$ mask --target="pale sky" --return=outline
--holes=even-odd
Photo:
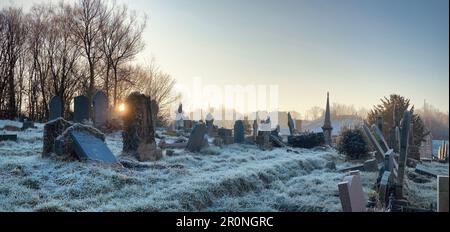
[[[138,63],[148,62],[154,56],[158,64],[181,84],[191,85],[193,77],[201,77],[204,82],[212,84],[273,84],[279,86],[279,100],[281,110],[296,110],[302,112],[315,105],[325,107],[326,91],[330,91],[330,101],[369,108],[378,103],[381,97],[396,93],[411,99],[413,104],[422,107],[424,99],[444,111],[449,109],[449,0],[273,0],[119,0],[118,3],[126,3],[139,14],[148,14],[149,20],[144,37],[147,46],[138,57]],[[27,8],[34,2],[42,2],[42,0],[24,1],[5,0],[0,6],[15,4]]]

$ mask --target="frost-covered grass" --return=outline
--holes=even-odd
[[[338,169],[352,165],[343,161],[344,157],[338,154],[332,149],[298,149],[292,148],[290,153],[286,149],[278,148],[271,151],[261,151],[254,146],[233,144],[220,148],[212,146],[199,153],[190,153],[180,149],[175,149],[176,156],[164,156],[162,160],[154,162],[145,162],[131,168],[103,165],[98,163],[78,162],[66,162],[41,157],[42,141],[42,124],[38,124],[38,129],[31,129],[18,133],[18,142],[0,142],[0,211],[341,211],[337,185],[345,174],[325,168],[326,163],[332,160],[336,162]],[[106,136],[106,144],[120,160],[127,160],[121,154],[122,147],[121,132],[116,132]],[[375,182],[377,174],[363,172],[362,177],[365,193],[369,192]],[[177,137],[167,137],[167,141],[174,142]],[[416,188],[427,192],[427,184],[424,188]],[[435,191],[424,196],[435,195]]]

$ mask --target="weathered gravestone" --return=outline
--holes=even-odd
[[[363,129],[363,130],[369,140],[374,148],[375,148],[376,152],[376,156],[377,160],[381,161],[384,160],[384,151],[383,149],[378,142],[375,137],[370,130],[368,126],[365,123],[362,125]]]
[[[254,120],[253,125],[253,138],[255,142],[256,140],[256,138],[258,134],[258,125],[257,120]]]
[[[212,136],[213,131],[214,127],[214,118],[211,113],[208,113],[205,120],[206,123],[207,133],[209,136]]]
[[[123,141],[123,151],[136,157],[137,160],[142,161],[152,161],[160,159],[162,156],[162,151],[156,147],[154,125],[154,120],[152,110],[150,98],[138,92],[134,92],[126,98],[126,104],[128,108],[127,112],[123,117],[124,122]]]
[[[234,141],[234,137],[232,135],[232,130],[230,129],[223,128],[219,128],[218,131],[218,135],[222,141],[223,144],[225,145],[232,144]]]
[[[438,208],[437,211],[440,212],[449,212],[449,176],[443,176],[439,175],[437,178],[437,192],[438,190],[437,199]]]
[[[74,122],[79,123],[83,123],[87,120],[89,120],[89,98],[85,96],[78,96],[74,98]]]
[[[60,97],[58,96],[53,96],[50,101],[49,104],[49,114],[48,121],[51,121],[60,117],[62,117],[62,102]]]
[[[234,129],[234,142],[237,143],[243,143],[245,140],[245,131],[244,124],[242,120],[238,120],[235,122]]]
[[[101,161],[107,163],[117,163],[117,159],[115,157],[103,141],[91,134],[86,132],[73,130],[69,133],[73,141],[73,145],[75,153],[77,154],[80,159],[84,159],[97,161]]]
[[[387,143],[380,129],[374,124],[373,123],[372,128],[376,137],[381,142],[381,146],[385,152],[386,151],[390,149],[390,148]]]
[[[15,134],[0,134],[0,141],[17,141],[17,135]]]
[[[43,149],[42,156],[45,157],[47,156],[54,151],[54,146],[56,138],[62,134],[65,130],[73,125],[73,124],[67,121],[62,118],[58,118],[56,119],[48,122],[44,125],[43,140]]]
[[[366,202],[363,191],[360,175],[359,171],[352,171],[349,176],[344,177],[344,180],[338,184],[339,194],[343,211],[346,212],[366,212]]]
[[[408,153],[408,149],[409,131],[410,127],[411,113],[407,110],[403,113],[402,124],[400,143],[400,154],[398,160],[398,174],[396,182],[396,193],[395,195],[396,199],[403,198],[403,183],[405,175],[406,164]]]
[[[189,138],[188,143],[186,147],[187,150],[191,152],[198,152],[204,147],[208,145],[208,143],[205,137],[207,130],[205,124],[200,123],[202,124],[199,124],[195,125]]]
[[[107,96],[101,91],[97,91],[93,98],[94,122],[95,127],[99,128],[104,127],[108,118],[108,103]]]
[[[294,122],[290,113],[289,111],[288,114],[288,123],[289,131],[291,136],[294,135],[295,127]]]

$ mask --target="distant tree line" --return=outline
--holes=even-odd
[[[65,115],[69,115],[73,97],[77,95],[84,94],[91,99],[96,90],[103,90],[106,94],[112,107],[116,106],[125,95],[136,88],[158,96],[163,95],[168,98],[172,97],[173,79],[167,74],[158,69],[154,62],[147,67],[133,65],[136,55],[144,49],[143,32],[146,26],[146,16],[138,19],[136,13],[129,10],[126,5],[118,5],[114,2],[106,2],[102,0],[80,0],[71,4],[61,2],[55,5],[48,3],[34,5],[28,13],[19,8],[11,7],[0,9],[0,118],[6,118],[13,119],[22,115],[38,121],[46,120],[48,113],[48,103],[51,97],[56,95],[61,97]],[[158,80],[163,80],[166,89],[150,91]],[[165,98],[160,101],[163,105],[172,100]]]

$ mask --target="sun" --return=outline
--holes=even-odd
[[[121,104],[120,104],[118,108],[119,112],[124,112],[126,108],[124,103],[123,103]]]

